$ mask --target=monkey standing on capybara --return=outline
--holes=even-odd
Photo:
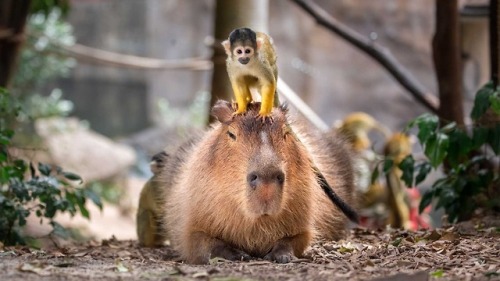
[[[347,223],[346,217],[330,200],[321,188],[314,170],[319,169],[338,196],[351,205],[354,200],[353,178],[350,158],[343,146],[331,138],[325,139],[308,132],[307,128],[287,117],[287,110],[283,107],[273,108],[270,121],[264,122],[257,119],[260,103],[250,103],[246,114],[233,116],[234,110],[228,102],[218,101],[212,110],[213,115],[220,121],[200,139],[183,152],[184,157],[179,157],[162,170],[159,176],[161,180],[169,181],[165,209],[165,221],[171,244],[180,254],[183,259],[190,263],[207,263],[211,257],[220,257],[231,260],[248,259],[252,257],[263,258],[281,263],[289,262],[294,256],[301,256],[314,238],[339,239]]]

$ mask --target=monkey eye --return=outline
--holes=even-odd
[[[243,53],[242,49],[237,49],[236,52],[238,54],[242,54]]]
[[[228,136],[234,140],[236,140],[236,135],[229,131],[227,131]]]
[[[249,48],[245,49],[245,54],[249,54],[253,51]]]

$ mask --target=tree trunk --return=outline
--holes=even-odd
[[[268,32],[268,18],[269,4],[268,0],[254,0],[250,1],[244,0],[216,0],[215,26],[214,37],[216,42],[220,42],[226,39],[231,31],[236,28],[243,27],[248,27],[257,31]],[[234,99],[225,64],[226,54],[222,48],[214,48],[213,59],[214,66],[213,68],[211,106],[219,99],[231,100]],[[211,116],[209,122],[213,121]]]
[[[491,77],[495,87],[499,86],[500,58],[499,54],[500,52],[500,19],[499,21],[500,13],[500,8],[498,4],[498,0],[490,0],[490,46],[491,68]]]
[[[19,51],[24,39],[24,31],[25,25],[31,2],[31,0],[2,0],[0,3],[0,87],[7,87],[14,71]]]
[[[458,0],[436,0],[436,29],[432,44],[434,65],[436,72],[439,91],[440,106],[438,110],[438,114],[442,121],[446,123],[454,121],[458,124],[464,124],[463,113],[462,82],[462,73],[459,26]]]

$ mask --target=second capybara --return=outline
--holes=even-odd
[[[349,153],[342,143],[334,138],[325,138],[290,115],[284,106],[273,108],[270,120],[263,121],[258,119],[259,103],[250,103],[244,115],[234,115],[235,110],[230,103],[218,100],[211,112],[219,121],[201,137],[179,152],[182,156],[171,162],[160,173],[160,182],[164,178],[167,188],[165,210],[165,223],[172,246],[187,263],[207,263],[211,258],[218,257],[231,260],[246,260],[254,257],[285,263],[296,257],[300,257],[313,240],[318,238],[335,239],[342,237],[348,220],[341,210],[331,202],[320,185],[316,171],[320,171],[335,193],[345,206],[353,205],[355,201],[352,165]]]

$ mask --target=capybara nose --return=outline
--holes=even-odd
[[[255,171],[248,173],[247,177],[247,181],[250,186],[254,189],[263,184],[275,184],[281,187],[284,183],[285,179],[285,174],[279,169],[270,167],[272,168],[265,167],[265,168]]]

